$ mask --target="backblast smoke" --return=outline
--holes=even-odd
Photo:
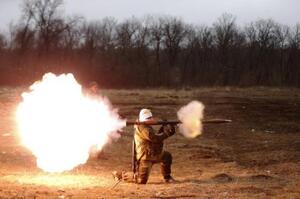
[[[90,97],[83,94],[81,85],[77,82],[72,74],[64,74],[57,76],[51,73],[44,75],[42,80],[35,83],[31,86],[29,91],[22,94],[23,101],[19,105],[17,109],[17,120],[19,133],[22,144],[29,148],[36,157],[38,167],[49,172],[60,172],[70,170],[77,166],[86,162],[89,156],[90,149],[94,146],[99,150],[107,143],[117,130],[122,129],[125,125],[125,121],[120,119],[116,109],[113,109],[107,98],[101,97]]]
[[[202,133],[202,122],[203,116],[204,106],[201,102],[197,101],[193,101],[191,102],[185,106],[181,107],[179,111],[177,113],[178,119],[183,123],[179,125],[180,134],[181,132],[185,137],[190,138],[194,138],[198,136]]]

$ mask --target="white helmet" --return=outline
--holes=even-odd
[[[147,109],[142,109],[139,114],[139,121],[142,122],[146,121],[152,117],[152,115],[151,110]]]

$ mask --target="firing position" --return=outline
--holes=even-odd
[[[163,151],[164,140],[171,136],[175,134],[175,126],[170,124],[164,125],[157,131],[150,125],[144,124],[134,126],[135,132],[134,131],[133,150],[133,173],[119,172],[115,171],[113,174],[116,180],[123,180],[128,182],[132,181],[141,184],[146,184],[148,180],[150,173],[153,164],[160,163],[161,168],[161,172],[166,183],[175,182],[171,175],[172,155],[167,151]],[[153,121],[153,115],[149,109],[142,109],[139,114],[139,121],[147,123]]]

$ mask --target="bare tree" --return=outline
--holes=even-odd
[[[138,81],[142,81],[140,80],[143,79],[145,80],[143,81],[145,85],[153,85],[155,77],[154,75],[155,71],[151,64],[149,56],[150,56],[149,49],[150,44],[151,40],[150,33],[150,24],[151,22],[148,17],[143,19],[135,22],[136,24],[136,30],[132,40],[133,40],[133,58],[135,61],[136,68],[137,72],[137,77],[139,77]]]
[[[23,15],[28,17],[28,18],[33,25],[33,27],[37,30],[38,44],[39,49],[47,53],[52,47],[56,47],[58,45],[61,34],[69,27],[65,24],[61,13],[61,9],[63,5],[63,0],[25,0],[23,6]]]
[[[150,39],[148,47],[149,48],[152,50],[153,50],[154,58],[153,63],[154,71],[153,71],[155,75],[154,74],[153,81],[155,82],[154,85],[159,86],[157,85],[161,85],[163,79],[162,76],[161,66],[162,62],[161,57],[161,52],[163,37],[163,30],[162,25],[163,25],[161,21],[162,19],[157,17],[149,16],[148,17],[149,29]]]
[[[287,84],[289,85],[300,86],[300,72],[299,68],[300,62],[300,24],[296,24],[290,31],[290,33],[288,36],[289,56],[288,56],[286,72],[285,74],[286,78],[285,79]]]
[[[46,72],[72,72],[83,81],[97,80],[103,86],[163,86],[236,85],[289,85],[300,86],[300,24],[292,28],[277,23],[270,19],[254,21],[243,28],[238,27],[233,15],[224,13],[212,26],[197,26],[186,23],[179,18],[168,16],[150,16],[138,19],[134,17],[118,22],[113,18],[106,18],[93,21],[86,21],[80,16],[67,17],[62,11],[64,0],[24,0],[22,11],[22,18],[18,23],[11,26],[10,32],[11,36],[8,49],[5,37],[0,35],[0,56],[1,74],[10,74],[10,76],[1,75],[0,79],[1,83],[9,82],[9,78],[21,83],[32,81]]]
[[[197,27],[197,34],[198,42],[196,46],[196,55],[197,59],[198,67],[195,68],[194,74],[196,79],[200,79],[195,83],[201,83],[208,82],[210,83],[215,79],[210,76],[213,71],[215,70],[213,66],[214,66],[213,60],[216,60],[214,56],[213,57],[215,47],[214,44],[214,37],[212,28],[209,27],[205,25],[201,25],[203,26]]]
[[[237,27],[235,21],[236,20],[234,16],[230,14],[225,13],[219,18],[218,18],[217,22],[213,24],[213,27],[215,39],[215,44],[218,50],[218,55],[220,64],[220,76],[218,77],[225,85],[229,83],[230,75],[233,71],[234,69],[232,64],[230,61],[230,56],[231,48],[235,46],[235,43],[238,33]]]
[[[5,37],[4,34],[0,33],[0,51],[3,50],[5,50],[3,49],[7,46],[7,42]]]
[[[289,47],[295,49],[300,49],[300,22],[299,24],[295,24],[297,25],[291,30],[290,29],[290,34],[288,35],[288,39]]]
[[[108,17],[101,20],[100,29],[100,35],[99,44],[100,48],[104,51],[108,51],[109,52],[114,49],[115,45],[116,32],[117,20],[111,17]]]
[[[126,55],[134,46],[134,39],[136,35],[140,25],[139,21],[135,18],[131,18],[133,19],[128,19],[121,23],[117,25],[117,39],[116,37],[117,43],[117,47],[120,51],[122,56]]]
[[[262,20],[264,19],[260,20],[255,23],[255,27],[257,32],[257,39],[259,47],[263,49],[273,48],[274,43],[273,40],[274,42],[275,23],[274,21],[270,19],[266,20]]]
[[[3,60],[4,62],[5,50],[7,46],[7,42],[5,37],[4,34],[0,33],[0,68],[3,67],[2,61],[3,63]]]
[[[164,37],[163,43],[167,53],[169,64],[171,67],[175,64],[182,42],[187,33],[185,29],[185,25],[182,20],[179,19],[174,17],[166,17],[162,19],[163,25],[162,25]]]
[[[67,25],[65,30],[62,34],[62,35],[59,46],[64,49],[68,51],[71,51],[80,47],[81,41],[83,36],[82,35],[81,28],[82,30],[83,22],[84,18],[79,16],[76,16],[66,19],[66,23]]]
[[[35,48],[34,47],[34,41],[35,33],[33,23],[32,24],[33,18],[33,13],[31,12],[25,12],[25,3],[28,7],[29,6],[29,2],[24,2],[23,12],[19,23],[15,25],[11,23],[10,29],[12,37],[12,48],[18,49],[20,53],[20,54],[24,54],[26,50]]]
[[[217,22],[213,24],[214,32],[216,38],[215,39],[216,44],[219,49],[224,50],[225,50],[234,45],[234,39],[235,35],[237,32],[237,27],[235,21],[236,20],[234,16],[230,14],[225,13],[219,18],[218,18]]]

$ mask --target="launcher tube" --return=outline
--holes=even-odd
[[[168,125],[166,124],[176,125],[182,123],[180,120],[161,121],[159,121],[151,120],[151,121],[140,122],[138,121],[126,121],[126,126],[139,125]],[[205,124],[215,124],[228,123],[232,122],[232,120],[226,119],[210,119],[208,120],[202,120],[202,123]]]

